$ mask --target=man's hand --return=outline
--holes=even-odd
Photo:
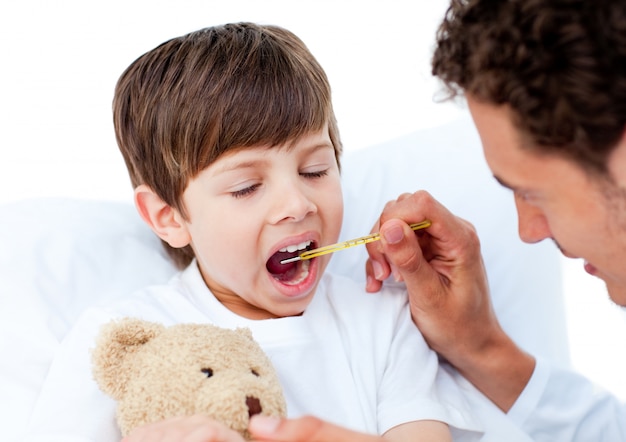
[[[527,383],[534,368],[534,359],[519,349],[500,327],[491,304],[487,279],[476,231],[470,223],[455,216],[426,192],[420,191],[413,194],[403,194],[398,199],[387,204],[380,218],[381,241],[368,244],[369,259],[366,268],[368,279],[367,291],[378,291],[383,281],[392,273],[396,279],[405,281],[408,290],[412,317],[432,349],[445,358],[501,408],[506,411],[511,407]],[[427,220],[433,224],[425,230],[413,232],[407,224]]]
[[[194,416],[183,416],[166,419],[158,422],[147,424],[132,431],[130,435],[122,439],[122,442],[222,442],[245,442],[243,438],[240,434],[220,423],[203,415],[196,415]]]

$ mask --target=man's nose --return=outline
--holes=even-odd
[[[516,205],[518,214],[518,229],[519,237],[526,243],[537,243],[547,238],[551,238],[551,232],[546,218],[541,210],[526,203],[518,201],[516,201]]]

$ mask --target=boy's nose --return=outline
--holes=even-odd
[[[275,194],[276,203],[273,218],[274,223],[280,222],[285,220],[290,221],[300,221],[310,214],[317,212],[317,206],[300,186],[296,184],[290,184]]]

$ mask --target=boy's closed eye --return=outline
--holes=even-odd
[[[231,192],[231,195],[236,198],[241,198],[249,195],[253,193],[259,188],[261,184],[257,183],[241,189],[234,191]]]
[[[261,185],[261,183],[257,183],[229,192],[235,198],[242,198],[246,196],[250,195],[256,191]],[[322,169],[324,170],[319,170],[303,172],[299,172],[301,176],[308,179],[314,179],[321,178],[328,175],[328,169]]]
[[[313,171],[309,172],[300,172],[300,175],[306,178],[320,178],[328,175],[328,169],[324,169],[324,170]]]

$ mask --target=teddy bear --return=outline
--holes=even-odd
[[[278,377],[270,361],[247,328],[228,329],[209,324],[180,324],[169,326],[133,318],[123,318],[103,325],[92,353],[93,375],[101,390],[117,402],[117,421],[123,435],[144,424],[175,416],[203,414],[223,423],[239,433],[248,441],[250,436],[247,430],[249,419],[252,415],[261,413],[282,418],[286,415],[286,404]]]

